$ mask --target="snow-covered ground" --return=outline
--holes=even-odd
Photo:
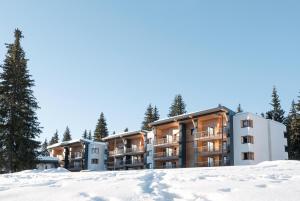
[[[172,169],[164,170],[149,170],[105,172],[87,172],[71,173],[64,169],[41,171],[33,170],[10,174],[0,175],[0,201],[74,201],[135,200],[167,200],[228,201],[276,201],[280,200],[285,201],[300,201],[300,162],[294,161],[274,161],[272,162],[264,162],[255,166],[220,167],[208,168]]]

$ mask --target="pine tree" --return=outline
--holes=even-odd
[[[47,148],[48,144],[47,139],[45,139],[45,140],[41,146],[41,155],[44,156],[49,156],[50,155]]]
[[[84,139],[88,139],[88,134],[86,129],[85,129],[83,134],[82,137]]]
[[[182,96],[179,94],[177,95],[176,95],[172,104],[170,107],[168,116],[170,117],[180,115],[186,113],[186,105],[183,100]]]
[[[98,120],[95,131],[94,132],[94,140],[97,141],[102,141],[102,137],[103,138],[108,136],[108,132],[106,120],[104,116],[103,112],[101,112],[100,117]]]
[[[270,104],[272,106],[272,110],[271,110],[266,113],[266,117],[267,119],[271,119],[275,121],[282,122],[280,123],[284,122],[284,110],[281,109],[281,106],[279,97],[275,85],[273,88],[272,96],[272,100]]]
[[[114,131],[113,131],[112,135],[113,133],[113,135],[117,133]]]
[[[25,53],[22,48],[20,42],[23,37],[21,30],[16,29],[14,33],[15,41],[11,44],[6,44],[7,52],[2,66],[1,64],[0,83],[0,155],[0,169],[4,168],[7,172],[14,172],[35,167],[37,154],[40,143],[36,139],[41,132],[41,128],[37,118],[36,111],[39,107],[33,93],[32,87],[34,86],[34,81],[29,73],[27,66],[27,60],[25,57]]]
[[[243,108],[242,110],[241,105],[240,103],[237,108],[237,113],[239,113],[243,112]]]
[[[130,129],[126,128],[125,127],[124,132],[128,132],[129,130]]]
[[[160,117],[158,109],[156,106],[154,106],[153,111],[153,121],[155,121],[159,120]]]
[[[68,141],[72,140],[71,133],[70,134],[70,129],[67,127],[69,126],[67,126],[63,136],[63,140],[61,141]]]
[[[144,120],[142,123],[142,128],[140,129],[145,130],[151,130],[150,126],[149,128],[149,123],[153,122],[153,108],[151,104],[149,104],[146,110]]]
[[[49,144],[50,145],[54,144],[59,142],[58,130],[57,132],[57,129],[50,141]]]
[[[92,140],[92,135],[91,130],[89,130],[88,137],[87,139]]]
[[[288,144],[289,158],[292,159],[300,160],[300,115],[298,106],[298,102],[297,105],[293,100],[291,107],[288,117],[286,119],[285,123],[287,127],[288,137]]]

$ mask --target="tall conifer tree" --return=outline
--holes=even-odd
[[[34,85],[34,81],[29,73],[27,66],[27,60],[25,57],[25,53],[22,48],[20,42],[23,37],[21,30],[16,29],[14,33],[15,41],[11,44],[6,44],[7,52],[3,65],[1,65],[0,82],[0,161],[0,169],[3,168],[9,172],[14,172],[35,167],[36,159],[38,152],[39,143],[36,139],[42,131],[35,111],[39,108],[35,97],[34,97],[32,88]]]
[[[50,155],[47,148],[48,144],[47,139],[44,139],[46,140],[42,143],[41,148],[41,155],[44,156],[49,156]]]
[[[108,132],[106,120],[104,116],[103,112],[101,112],[100,117],[98,120],[95,131],[94,132],[94,140],[97,141],[102,141],[102,137],[103,138],[108,136]]]
[[[150,126],[149,128],[149,123],[153,122],[153,108],[151,104],[149,104],[147,108],[145,113],[144,120],[142,123],[142,128],[140,129],[145,130],[151,130]]]
[[[180,115],[186,113],[186,104],[185,104],[183,99],[181,95],[179,94],[177,95],[176,95],[172,104],[170,107],[168,116],[170,117]]]
[[[156,106],[154,106],[153,111],[153,121],[155,121],[159,120],[160,117],[158,109]]]
[[[57,132],[57,129],[50,141],[49,144],[50,145],[54,144],[59,142],[58,130]]]
[[[63,140],[61,141],[68,141],[72,140],[72,139],[69,127],[67,126],[63,136]]]
[[[83,139],[88,139],[88,134],[86,129],[85,129],[82,136]]]
[[[241,105],[240,103],[237,108],[237,113],[239,113],[243,112],[243,108],[242,110]]]
[[[87,139],[92,140],[92,135],[91,130],[89,130],[88,137]]]
[[[277,90],[275,86],[273,88],[272,96],[272,100],[270,104],[272,107],[272,109],[266,113],[266,117],[267,119],[271,119],[275,121],[277,121],[281,123],[284,122],[284,111],[281,107],[279,96],[277,92]]]

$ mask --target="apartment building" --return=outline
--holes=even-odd
[[[67,169],[71,171],[92,170],[106,170],[105,164],[106,156],[105,151],[106,153],[106,143],[102,142],[96,142],[91,140],[83,139],[78,139],[76,140],[72,140],[54,144],[47,147],[50,153],[50,157],[56,157],[58,160],[59,166]]]
[[[256,164],[266,160],[270,160],[287,159],[287,154],[285,147],[287,142],[284,137],[285,127],[283,124],[267,119],[251,113],[236,113],[229,109],[223,106],[218,107],[202,111],[176,116],[169,118],[156,121],[149,125],[154,129],[148,135],[153,136],[153,148],[146,154],[153,157],[151,166],[155,168],[202,167],[236,165]]]
[[[110,170],[123,170],[138,169],[142,169],[146,167],[146,160],[145,156],[146,148],[145,144],[146,136],[146,131],[134,131],[132,132],[127,132],[110,135],[110,136],[103,138],[103,141],[107,143],[108,150],[107,169]]]

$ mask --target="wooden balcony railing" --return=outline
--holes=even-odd
[[[226,166],[230,165],[230,161],[228,160],[223,161],[219,160],[215,160],[210,162],[207,161],[203,162],[204,161],[200,162],[196,162],[195,167],[207,167],[222,166]]]
[[[155,139],[154,144],[155,145],[171,144],[178,144],[179,142],[179,138],[177,137],[174,137],[170,138],[165,138]]]
[[[217,130],[219,131],[216,131],[212,133],[208,132],[209,131],[204,131],[196,132],[194,133],[195,139],[195,140],[199,140],[214,139],[222,139],[222,130]],[[224,131],[223,136],[224,139],[225,137],[226,139],[227,135]]]

